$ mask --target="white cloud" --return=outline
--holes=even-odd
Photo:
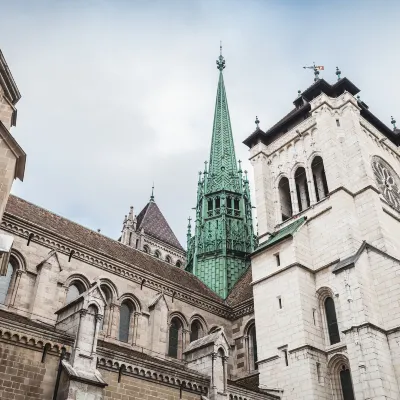
[[[290,110],[298,89],[304,89],[312,83],[312,73],[301,68],[314,61],[325,65],[324,78],[333,82],[336,64],[362,91],[361,96],[379,118],[388,124],[390,115],[400,115],[399,84],[397,73],[400,58],[396,51],[400,36],[400,29],[395,18],[399,4],[388,1],[385,8],[372,1],[335,2],[279,1],[210,1],[102,1],[86,2],[17,1],[2,5],[2,49],[22,94],[17,127],[12,132],[28,154],[26,181],[13,187],[16,194],[94,229],[101,228],[104,233],[114,238],[118,237],[123,217],[132,203],[138,213],[148,200],[153,179],[156,185],[156,200],[181,241],[185,241],[186,219],[195,203],[198,175],[209,152],[218,74],[215,64],[220,39],[223,39],[226,62],[225,81],[238,159],[247,160],[247,148],[240,142],[255,129],[255,115],[259,116],[262,128],[268,128]],[[243,166],[251,171],[251,167],[246,160]]]

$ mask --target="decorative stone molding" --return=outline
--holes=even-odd
[[[174,299],[182,301],[225,318],[231,318],[231,311],[229,307],[218,303],[200,294],[195,294],[182,286],[177,291],[178,282],[168,282],[143,270],[134,270],[135,266],[131,264],[126,264],[118,260],[84,247],[76,242],[53,233],[47,232],[44,228],[38,227],[9,214],[5,214],[1,226],[3,230],[27,239],[32,232],[34,235],[31,241],[57,251],[69,256],[74,249],[73,258],[74,258],[96,267],[121,276],[140,285],[145,278],[144,285],[156,291],[163,291],[165,295],[171,296],[174,295]]]
[[[147,367],[143,366],[138,363],[125,362],[117,361],[113,358],[105,357],[98,357],[98,368],[109,370],[118,373],[122,367],[124,375],[128,375],[157,382],[168,385],[173,386],[197,393],[207,395],[209,383],[206,378],[192,376],[190,380],[186,377],[192,374],[186,370],[182,373],[173,370],[168,371],[160,366],[156,368],[154,367]]]

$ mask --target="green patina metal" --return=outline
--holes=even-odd
[[[250,265],[249,255],[253,252],[256,240],[254,235],[252,219],[252,209],[247,171],[243,174],[240,163],[236,162],[235,152],[228,107],[222,71],[225,67],[225,61],[221,53],[217,61],[217,67],[219,71],[219,78],[215,109],[211,148],[209,163],[205,162],[204,172],[199,172],[196,210],[195,231],[194,237],[191,232],[191,222],[189,218],[187,237],[187,261],[186,270],[197,276],[210,288],[222,297],[226,298],[233,286]]]
[[[293,236],[293,235],[300,227],[306,221],[306,217],[301,217],[300,219],[296,220],[290,224],[271,235],[268,240],[260,245],[253,253],[257,253],[283,240]]]

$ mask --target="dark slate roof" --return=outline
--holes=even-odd
[[[348,79],[344,77],[338,81],[331,85],[323,79],[319,79],[306,89],[293,103],[296,106],[290,112],[277,123],[264,133],[256,130],[242,142],[249,147],[253,146],[260,140],[267,145],[280,136],[301,122],[302,119],[306,118],[311,108],[309,103],[323,92],[332,98],[336,98],[346,91],[354,96],[361,91]],[[397,146],[400,146],[400,130],[392,130],[388,127],[368,110],[368,106],[363,102],[359,100],[360,112],[361,116],[369,122]]]
[[[67,238],[81,246],[95,251],[104,256],[133,266],[137,269],[142,270],[171,283],[185,288],[193,292],[207,297],[222,304],[225,302],[222,299],[195,276],[181,269],[171,265],[163,261],[107,237],[42,208],[26,201],[16,196],[10,195],[6,208],[6,214],[33,224],[46,230],[55,236]]]
[[[252,298],[253,298],[253,290],[251,284],[252,280],[252,276],[251,265],[247,270],[242,276],[236,283],[226,299],[227,304],[232,307]]]
[[[184,251],[183,247],[182,247],[169,225],[156,203],[154,201],[150,201],[137,216],[137,229],[140,230],[143,228],[145,233],[178,249]]]
[[[267,399],[280,399],[280,397],[278,396],[273,395],[269,393],[266,393],[266,391],[259,388],[259,375],[258,373],[242,378],[238,379],[234,381],[228,379],[228,385],[234,386],[240,388],[246,389],[255,392],[263,394],[265,394]]]
[[[257,253],[291,236],[296,232],[306,219],[306,217],[305,216],[296,220],[278,231],[273,233],[267,241],[263,243],[255,250],[253,254]]]

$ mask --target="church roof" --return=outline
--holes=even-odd
[[[169,225],[156,203],[152,200],[148,202],[148,203],[139,214],[137,217],[137,228],[139,231],[143,228],[145,233],[182,251],[184,250]]]
[[[28,222],[47,231],[54,236],[64,238],[76,243],[78,245],[96,252],[110,258],[133,266],[137,269],[141,269],[145,272],[160,278],[175,285],[178,285],[222,304],[225,302],[221,298],[196,277],[190,273],[149,255],[89,229],[40,207],[15,196],[10,195],[6,208],[6,214],[22,221]]]
[[[251,285],[252,279],[252,271],[250,266],[247,270],[242,276],[236,283],[226,299],[227,304],[232,307],[252,298],[253,298],[253,290]]]

